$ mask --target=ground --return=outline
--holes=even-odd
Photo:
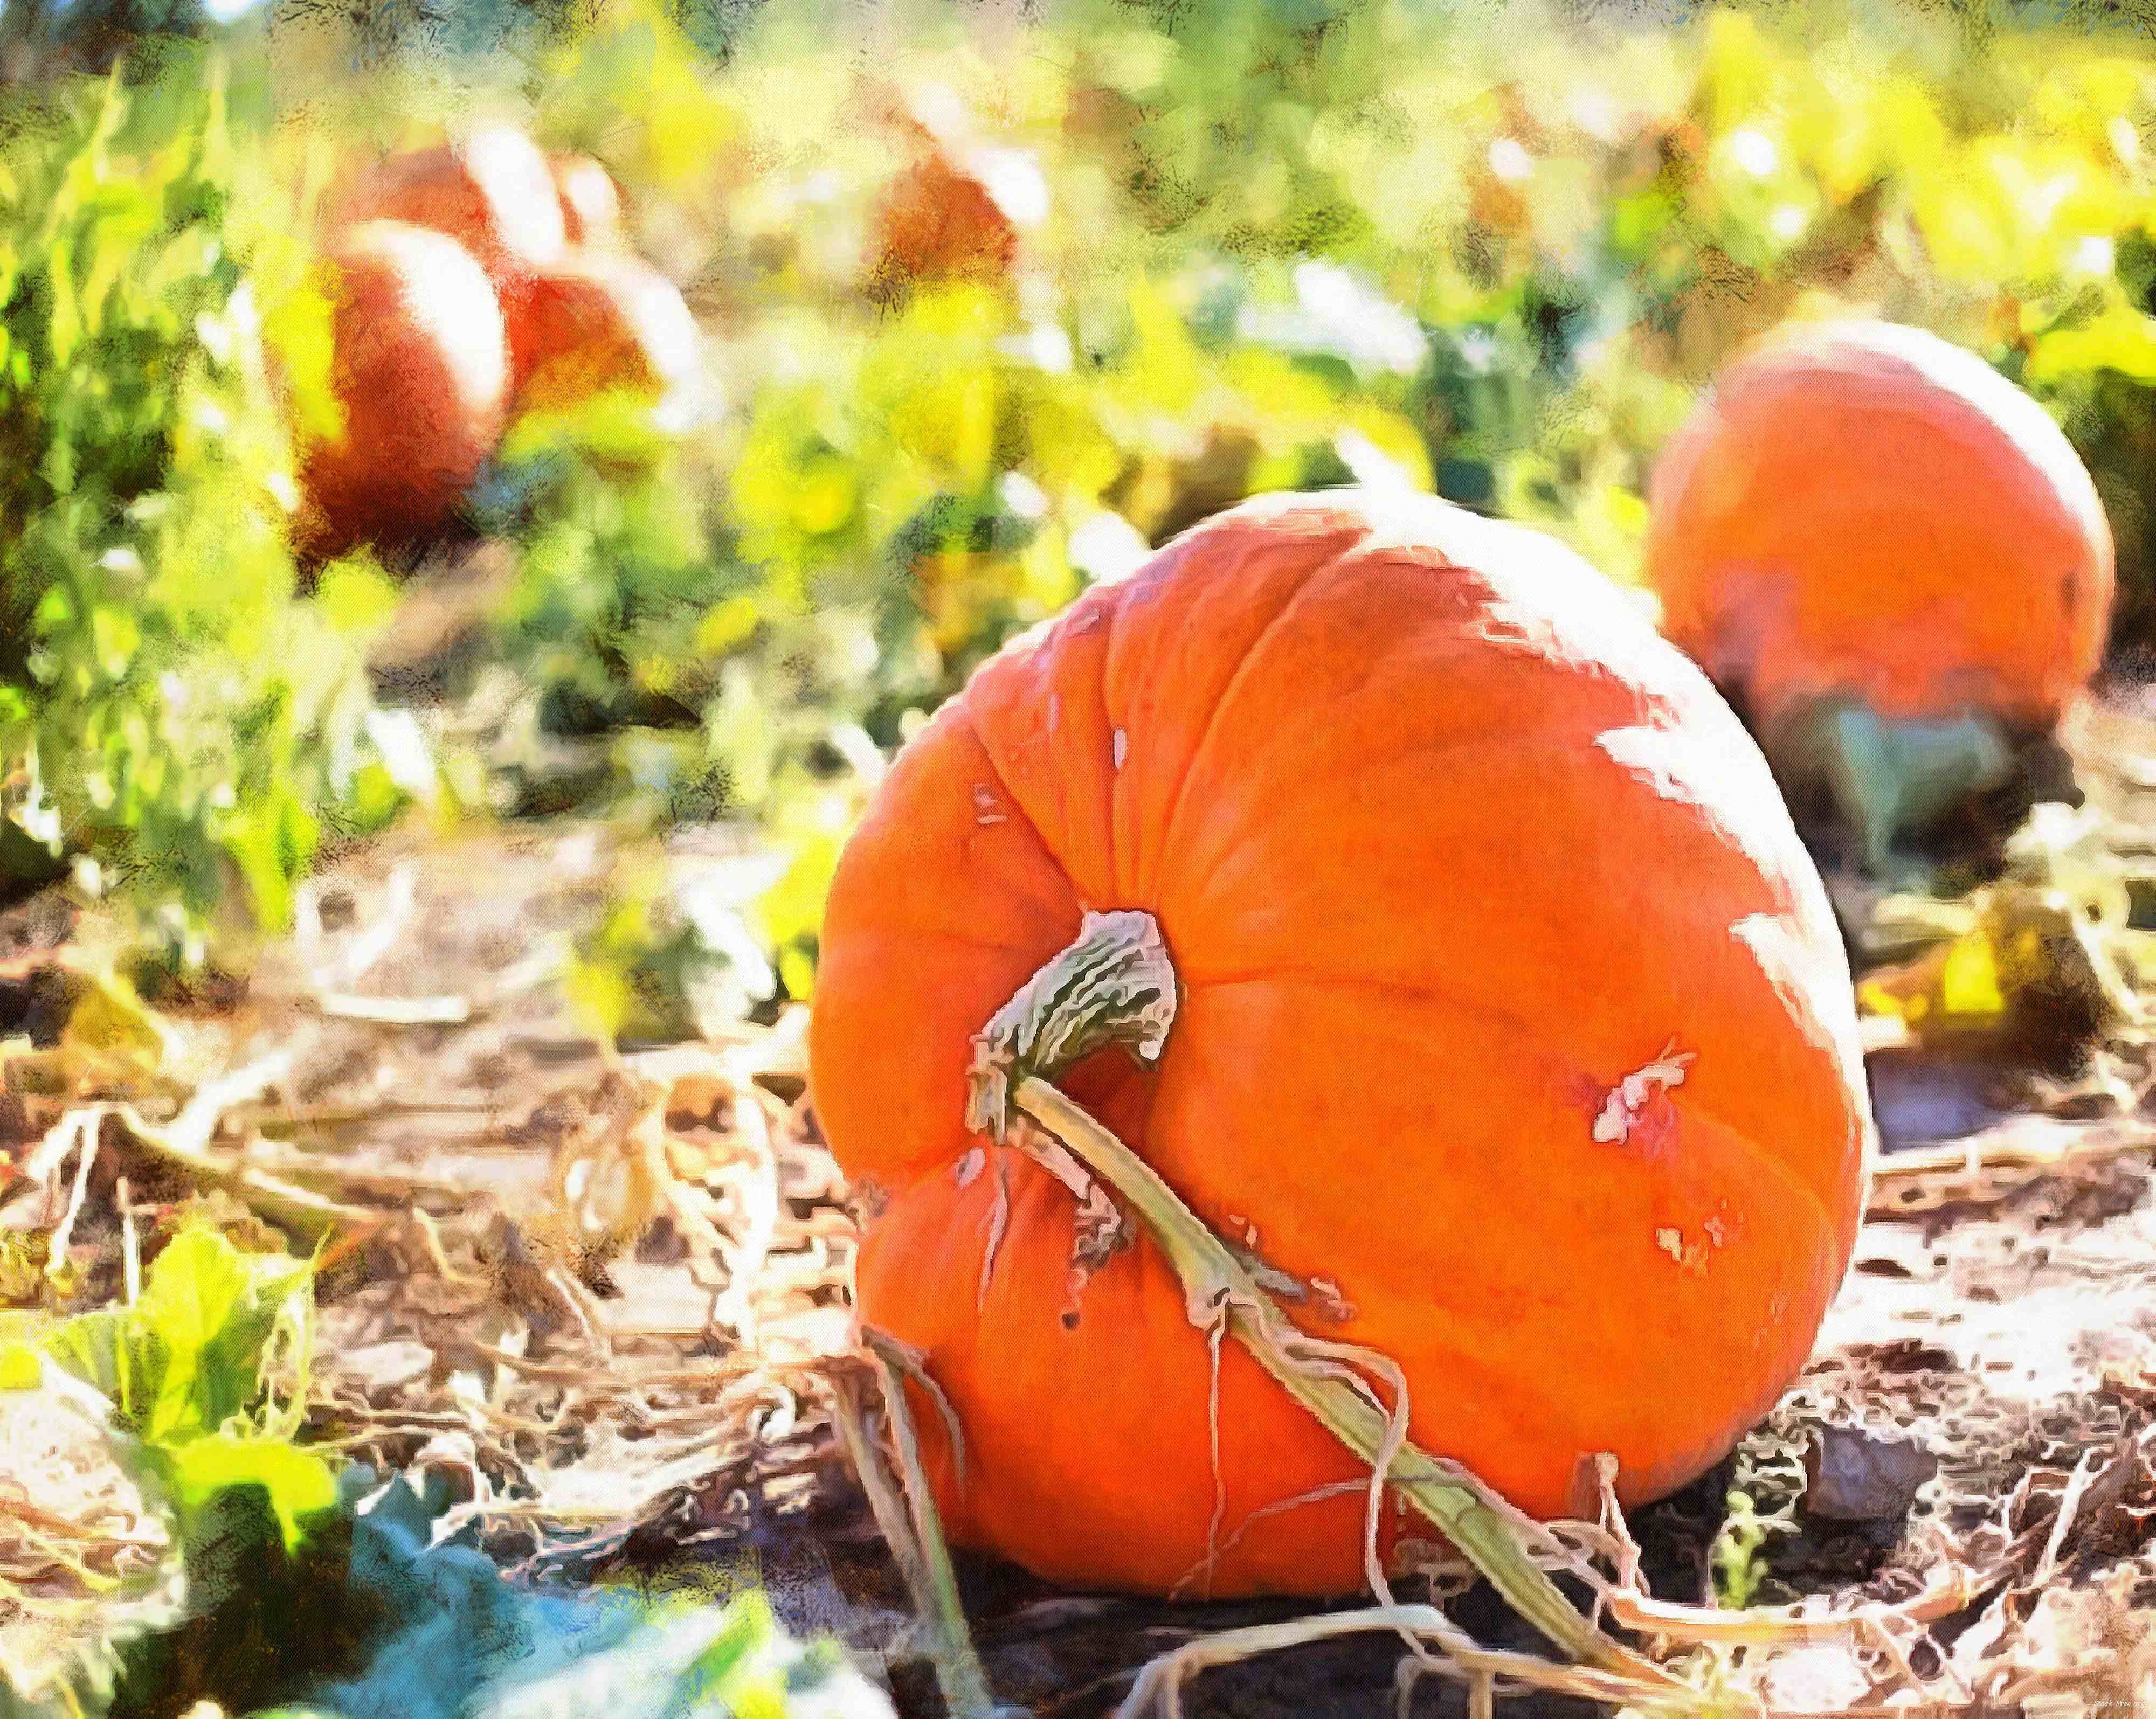
[[[689,1558],[724,1583],[759,1578],[796,1629],[838,1634],[909,1716],[941,1711],[900,1580],[833,1428],[833,1378],[851,1343],[844,1296],[854,1224],[804,1096],[798,1009],[716,1041],[601,1052],[564,998],[562,961],[610,901],[616,866],[645,856],[600,826],[552,824],[398,837],[345,856],[312,886],[296,933],[265,952],[243,993],[184,999],[170,1014],[172,1078],[192,1087],[228,1076],[220,1127],[192,1165],[108,1127],[88,1178],[76,1239],[91,1251],[159,1205],[205,1191],[305,1243],[327,1221],[379,1220],[325,1272],[311,1431],[377,1463],[443,1470],[506,1568],[542,1583]],[[1917,1601],[1931,1631],[1902,1663],[1884,1648],[1784,1655],[1765,1684],[1779,1709],[1837,1710],[1888,1701],[1897,1687],[1968,1710],[2120,1703],[2149,1655],[2131,1604],[2156,1603],[2156,1235],[2149,1060],[2131,1022],[2072,1078],[2039,1077],[2005,1058],[1905,1043],[1871,1058],[1885,1149],[1855,1264],[1807,1372],[1727,1465],[1631,1523],[1657,1596],[1707,1600],[1729,1489],[1743,1487],[1767,1525],[1751,1574],[1754,1600]],[[1142,1661],[1200,1632],[1295,1614],[1288,1604],[1177,1606],[1053,1592],[1017,1573],[961,1555],[960,1579],[997,1694],[1060,1719],[1112,1711]],[[1392,1712],[1399,1643],[1380,1634],[1283,1653],[1199,1678],[1184,1711],[1204,1717]],[[2115,852],[2156,834],[2156,719],[2143,695],[2120,694],[2082,714],[2068,734]],[[49,1038],[59,1018],[50,951],[92,931],[42,900],[7,916],[0,1033]],[[0,1210],[13,1229],[48,1223],[76,1179],[35,1101],[12,1097],[0,1113],[26,1174]],[[734,834],[708,830],[675,839],[665,864],[720,887],[747,849]],[[1458,1619],[1486,1643],[1530,1646],[1531,1636],[1483,1589],[1455,1602]],[[1421,1713],[1466,1705],[1460,1686],[1426,1681],[1413,1698]],[[615,1257],[605,1243],[649,1219],[639,1244]]]

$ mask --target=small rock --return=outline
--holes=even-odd
[[[1938,1458],[1913,1440],[1889,1439],[1856,1426],[1827,1426],[1819,1429],[1805,1452],[1804,1463],[1809,1481],[1804,1507],[1814,1515],[1837,1521],[1862,1521],[1899,1517],[1911,1508],[1921,1487],[1937,1472]]]

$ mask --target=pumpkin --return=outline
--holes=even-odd
[[[531,137],[513,126],[490,126],[475,131],[454,142],[391,157],[360,174],[336,201],[334,216],[338,225],[368,219],[393,219],[440,231],[464,244],[498,281],[559,261],[565,249],[562,200],[552,167]]]
[[[408,539],[439,526],[477,475],[504,428],[509,362],[504,323],[493,287],[477,260],[452,238],[424,228],[387,221],[363,223],[344,231],[327,253],[336,277],[331,384],[346,418],[341,440],[316,444],[301,458],[301,547],[311,555],[336,554],[361,542]]]
[[[701,334],[680,290],[660,272],[634,256],[586,250],[503,287],[502,300],[510,344],[512,385],[521,406],[568,404],[608,388],[629,387],[661,397],[693,389],[701,373]]]
[[[1390,1357],[1407,1381],[1412,1437],[1543,1516],[1593,1508],[1592,1454],[1614,1451],[1628,1504],[1666,1495],[1722,1458],[1803,1366],[1852,1249],[1871,1129],[1848,968],[1822,888],[1756,747],[1708,682],[1595,572],[1547,536],[1416,495],[1342,491],[1260,498],[1217,516],[989,660],[901,752],[844,851],[826,908],[809,1038],[814,1111],[867,1216],[855,1285],[860,1318],[916,1350],[957,1423],[963,1464],[929,1396],[915,1400],[937,1501],[952,1536],[1065,1583],[1161,1593],[1341,1594],[1359,1588],[1366,1471],[1239,1347],[1209,1348],[1165,1259],[1144,1239],[1096,1260],[1065,1183],[968,1125],[976,1034],[1105,913],[1155,926],[1175,971],[1176,1018],[1154,1060],[1104,1049],[1056,1078],[1222,1236],[1261,1260],[1297,1326]],[[1383,1543],[1431,1533],[1389,1506]]]
[[[551,157],[550,166],[557,192],[566,244],[570,247],[614,248],[622,244],[622,213],[619,187],[603,166],[591,157],[570,155]]]
[[[873,287],[885,294],[962,278],[998,280],[1009,275],[1017,259],[1019,228],[984,181],[937,149],[931,151],[898,175],[886,188],[876,213],[878,249]]]
[[[1881,322],[1848,321],[1796,326],[1766,338],[1727,367],[1659,460],[1652,478],[1647,574],[1664,607],[1666,631],[1764,724],[1799,700],[1849,698],[1888,721],[1934,721],[1981,712],[2019,730],[2047,731],[2100,663],[2115,587],[2113,540],[2092,482],[2063,434],[2034,400],[1975,356],[1921,330]]]

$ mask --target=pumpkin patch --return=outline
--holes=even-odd
[[[1057,1085],[1137,1152],[1220,1237],[1257,1262],[1303,1332],[1386,1357],[1406,1383],[1411,1437],[1543,1517],[1592,1507],[1591,1453],[1614,1450],[1627,1503],[1662,1496],[1718,1460],[1801,1367],[1852,1249],[1871,1126],[1847,970],[1822,889],[1757,751],[1712,687],[1594,572],[1548,538],[1425,500],[1349,494],[1262,498],[1215,518],[990,661],[904,751],[841,860],[827,910],[810,1046],[812,1092],[834,1153],[875,1208],[856,1270],[862,1319],[921,1353],[963,1438],[963,1462],[924,1406],[937,1503],[953,1536],[1060,1581],[1170,1593],[1347,1593],[1361,1587],[1368,1472],[1239,1349],[1209,1346],[1165,1260],[1115,1215],[983,1131],[968,1091],[987,1024],[1106,914],[1155,927],[1173,971],[1173,1023],[1151,1055],[1111,1048],[1057,1071]],[[1383,1543],[1429,1532],[1388,1504]]]
[[[624,248],[619,190],[603,165],[585,156],[546,156],[522,131],[493,126],[436,146],[393,155],[350,176],[332,205],[331,252],[351,278],[336,321],[336,390],[351,420],[345,439],[313,452],[302,477],[308,500],[297,541],[308,557],[338,554],[364,543],[401,543],[437,531],[496,448],[512,413],[573,407],[605,391],[625,390],[665,406],[694,401],[704,359],[703,337],[681,293],[665,275]]]

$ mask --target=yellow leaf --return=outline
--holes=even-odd
[[[2005,1010],[2007,1003],[1999,986],[1997,966],[1989,938],[1979,931],[1959,939],[1948,953],[1940,973],[1940,1001],[1943,1013],[1952,1015],[1996,1014]]]
[[[2079,326],[2053,331],[2040,337],[2028,368],[2030,379],[2040,382],[2099,370],[2111,370],[2142,382],[2156,381],[2156,321],[2122,303],[2112,305],[2095,319]]]
[[[695,649],[699,656],[721,656],[747,639],[757,625],[760,612],[756,600],[747,593],[739,593],[713,605],[706,613],[696,633]]]

